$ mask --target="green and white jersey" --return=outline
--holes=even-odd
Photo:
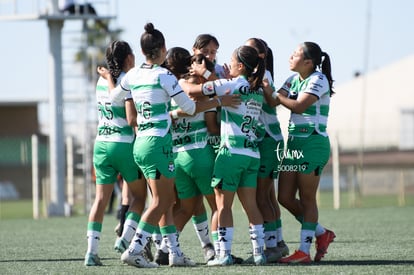
[[[96,97],[98,109],[98,123],[96,140],[99,141],[122,142],[127,143],[132,143],[134,139],[134,132],[132,127],[128,125],[126,118],[125,101],[123,97],[113,98],[109,91],[108,82],[104,78],[100,77],[98,80],[96,87]],[[118,78],[118,83],[126,74],[122,73]]]
[[[237,154],[250,156],[256,158],[260,158],[259,148],[257,142],[257,135],[256,133],[260,114],[261,114],[263,99],[263,91],[261,90],[255,91],[250,89],[250,85],[244,76],[239,76],[239,77],[227,80],[225,79],[220,79],[215,81],[207,82],[203,85],[203,93],[206,95],[217,95],[221,96],[227,94],[228,90],[232,94],[240,94],[242,102],[237,108],[222,106],[220,132],[221,130],[221,147],[227,147],[232,154]]]
[[[280,125],[279,121],[277,117],[276,108],[268,105],[265,99],[264,100],[262,108],[262,112],[259,118],[259,127],[264,128],[259,135],[260,141],[266,133],[271,137],[277,141],[282,140],[283,138],[281,131]],[[270,73],[267,69],[265,72],[264,79],[268,79],[270,85],[273,91],[275,91],[274,83]]]
[[[171,128],[172,132],[173,146],[173,153],[203,148],[207,145],[208,135],[206,124],[204,117],[204,112],[200,112],[192,116],[180,117],[174,121]],[[179,109],[179,108],[173,99],[171,102],[171,110]]]
[[[293,75],[286,80],[282,88],[290,94],[297,93],[298,99],[306,93],[315,95],[318,99],[317,101],[310,106],[301,114],[291,113],[288,130],[290,136],[301,137],[307,137],[315,131],[322,136],[327,136],[326,130],[329,111],[330,97],[330,90],[329,83],[325,75],[320,72],[316,71],[303,81],[301,81],[298,74]]]
[[[120,85],[115,89],[114,93],[118,96],[123,96],[130,91],[137,111],[137,137],[148,136],[158,136],[163,137],[169,132],[171,124],[171,119],[169,115],[170,103],[171,98],[174,98],[177,103],[183,111],[189,114],[194,114],[195,110],[195,104],[183,91],[179,85],[176,77],[168,70],[158,65],[151,65],[143,63],[140,67],[136,67],[130,70],[122,80]]]

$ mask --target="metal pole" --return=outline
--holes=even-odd
[[[72,209],[74,205],[75,201],[74,196],[75,192],[74,183],[74,171],[73,144],[73,140],[72,136],[68,136],[66,139],[67,157],[67,200],[68,206]]]
[[[63,121],[62,78],[62,63],[61,40],[61,33],[63,25],[63,20],[51,20],[48,20],[49,34],[49,66],[50,70],[49,85],[50,130],[50,188],[51,186],[50,193],[51,197],[48,209],[49,216],[64,216],[65,188],[65,160],[64,156],[65,150],[64,144]]]
[[[340,207],[340,192],[339,171],[339,151],[337,138],[334,134],[331,139],[332,141],[332,160],[333,180],[333,205],[334,209],[339,209]]]
[[[87,79],[85,77],[85,89],[83,101],[83,163],[85,186],[85,214],[89,213],[93,202],[92,199],[92,160],[91,156],[92,152],[90,144],[90,135],[88,119],[89,109],[89,96],[90,90]],[[85,54],[83,61],[83,67],[85,72],[89,71],[88,60],[88,51],[89,46],[88,37],[88,30],[87,21],[84,19],[82,29],[82,50]]]
[[[405,169],[401,168],[399,173],[399,177],[398,186],[399,186],[398,190],[398,206],[402,207],[405,206],[406,203],[405,198],[405,184],[404,177],[405,179],[404,170]]]
[[[33,218],[38,220],[39,216],[39,176],[38,155],[38,139],[37,135],[33,134],[31,139],[32,143],[32,189],[33,211]]]

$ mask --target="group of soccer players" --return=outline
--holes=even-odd
[[[277,90],[273,82],[273,56],[265,41],[253,37],[234,50],[229,65],[222,66],[215,63],[219,43],[214,36],[207,34],[198,35],[194,44],[192,56],[186,49],[177,47],[167,50],[163,34],[148,22],[139,42],[146,62],[135,67],[135,57],[127,41],[112,41],[106,52],[107,68],[97,68],[100,75],[96,89],[99,118],[98,131],[94,149],[94,165],[96,173],[96,195],[88,220],[88,248],[85,257],[85,266],[102,265],[98,253],[99,238],[101,234],[104,212],[112,191],[116,177],[120,172],[132,197],[114,248],[121,253],[121,261],[132,266],[149,268],[161,265],[178,266],[197,265],[180,250],[179,235],[187,222],[191,219],[204,252],[207,266],[221,266],[243,263],[259,265],[270,263],[311,263],[310,246],[316,237],[316,254],[313,261],[320,261],[336,235],[318,223],[316,193],[323,168],[329,159],[330,147],[326,130],[330,98],[333,93],[330,58],[315,42],[305,42],[300,44],[290,58],[290,69],[295,73]],[[232,255],[233,225],[232,206],[236,192],[247,216],[253,257],[243,260]],[[300,247],[291,256],[282,234],[282,225],[278,201],[302,224]],[[288,136],[285,150],[276,110],[278,104],[291,110]],[[210,222],[202,198],[208,202],[211,212]],[[157,248],[154,258],[149,247],[152,241]],[[150,204],[146,208],[147,186],[151,194]],[[274,182],[278,178],[278,199]]]

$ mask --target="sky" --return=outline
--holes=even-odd
[[[288,59],[298,44],[304,41],[315,41],[331,57],[333,77],[337,86],[352,79],[356,71],[364,73],[372,71],[414,54],[414,32],[409,22],[413,19],[414,1],[408,0],[292,0],[288,1],[274,0],[255,0],[198,1],[180,0],[173,1],[157,0],[148,1],[126,0],[111,0],[116,18],[111,24],[111,28],[119,27],[124,30],[120,38],[129,42],[136,53],[136,61],[139,65],[143,60],[140,52],[139,39],[147,22],[152,22],[165,36],[167,47],[181,46],[190,50],[197,35],[203,33],[213,34],[219,40],[218,63],[228,63],[233,50],[244,43],[249,37],[258,37],[264,39],[273,50],[276,88],[291,74],[288,65]],[[2,64],[0,68],[0,77],[2,84],[0,100],[10,100],[48,98],[48,59],[49,41],[47,23],[41,20],[36,21],[0,21],[0,32],[3,37],[0,47],[0,56]],[[106,15],[109,9],[96,5],[99,14]],[[65,23],[64,32],[71,27],[70,23]],[[4,13],[0,5],[0,18]],[[32,0],[24,0],[26,4]]]

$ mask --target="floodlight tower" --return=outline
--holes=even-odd
[[[52,77],[49,78],[49,112],[50,126],[49,140],[50,182],[50,203],[47,210],[49,215],[54,216],[64,216],[65,188],[65,162],[64,145],[63,116],[63,106],[62,67],[62,46],[61,44],[62,30],[64,22],[64,17],[58,15],[59,13],[57,0],[51,2],[51,15],[45,16],[49,30],[49,53],[48,58],[49,72]]]
[[[37,11],[21,14],[17,11],[22,7],[27,7],[27,0],[18,1],[14,0],[12,4],[14,9],[13,15],[7,16],[1,15],[1,20],[46,20],[49,31],[49,52],[48,56],[49,76],[49,81],[48,85],[49,91],[49,110],[50,128],[49,139],[50,185],[50,202],[47,208],[48,216],[63,216],[65,212],[65,147],[63,111],[63,94],[62,53],[62,28],[66,20],[81,20],[85,22],[88,20],[109,20],[115,18],[115,16],[105,16],[87,13],[64,14],[59,11],[58,0],[47,0],[47,9],[38,7]]]
[[[62,85],[62,30],[65,20],[81,20],[85,21],[90,19],[97,20],[111,19],[114,17],[105,17],[94,14],[90,14],[86,12],[82,14],[66,15],[59,12],[58,5],[58,0],[50,0],[50,13],[40,17],[47,21],[49,32],[49,68],[51,77],[49,81],[49,86],[50,92],[49,96],[50,120],[50,178],[51,188],[50,192],[51,196],[48,208],[48,215],[57,216],[63,216],[65,211],[64,209],[65,203],[65,151],[63,124],[63,101],[62,96],[63,92]]]

